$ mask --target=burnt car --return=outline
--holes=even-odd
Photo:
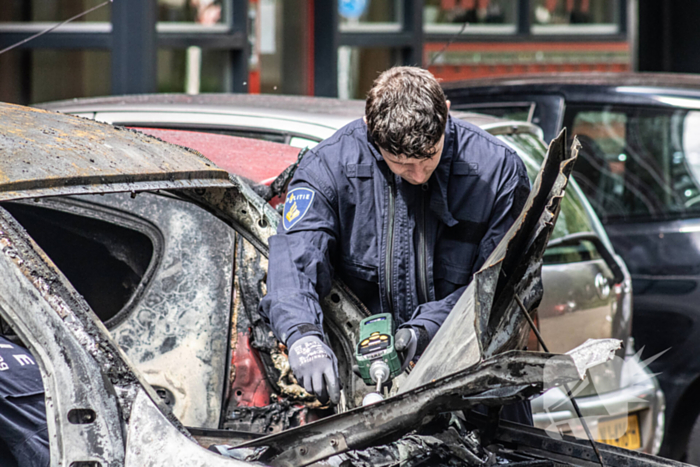
[[[258,355],[284,361],[280,346],[264,350],[270,334],[248,303],[264,294],[261,264],[267,253],[267,242],[280,216],[241,179],[222,170],[196,152],[133,131],[63,115],[9,105],[0,105],[0,202],[0,316],[36,357],[44,381],[52,465],[90,466],[103,465],[249,465],[240,460],[227,459],[202,448],[216,438],[238,447],[229,453],[273,465],[308,465],[323,461],[362,465],[409,452],[412,462],[456,460],[465,465],[504,463],[547,465],[590,465],[598,454],[610,465],[681,465],[635,452],[571,439],[554,440],[538,430],[497,423],[492,416],[502,404],[532,396],[547,389],[582,380],[589,369],[608,360],[620,343],[614,339],[591,341],[564,355],[517,351],[527,338],[527,318],[542,297],[538,270],[559,209],[574,155],[565,157],[563,135],[554,141],[520,217],[473,280],[440,332],[454,345],[429,346],[399,394],[380,403],[356,408],[355,386],[346,350],[337,348],[346,394],[345,411],[315,422],[298,418],[310,408],[295,404],[309,395],[279,393],[273,408],[256,412],[263,417],[287,414],[297,427],[264,437],[252,430],[186,429],[169,408],[167,393],[152,388],[127,354],[139,355],[136,344],[122,350],[117,330],[110,333],[102,322],[126,323],[135,315],[133,340],[155,338],[161,345],[149,355],[141,354],[140,366],[185,343],[173,360],[185,369],[169,381],[177,390],[188,387],[178,380],[209,362],[219,362],[203,385],[212,386],[238,378],[241,368],[229,366],[215,355],[235,349],[240,323],[244,321],[258,345]],[[339,282],[323,304],[335,345],[356,341],[358,319],[365,314]],[[98,280],[99,290],[73,286],[95,271],[70,270],[77,255],[101,255],[107,274]],[[473,414],[444,423],[444,413],[467,410],[479,403],[494,408],[484,420]],[[220,235],[224,248],[210,252],[202,240],[206,229]],[[189,275],[205,261],[218,261],[222,274]],[[211,409],[224,417],[225,408],[207,395],[203,423]],[[218,300],[212,286],[235,290],[228,299]],[[177,321],[192,310],[210,312],[188,321]],[[186,246],[176,258],[164,252],[177,243]],[[45,245],[55,244],[54,252],[45,251],[33,237],[43,235]],[[169,225],[168,238],[158,238],[158,226]],[[148,274],[158,277],[154,283],[140,288]],[[191,221],[199,216],[211,216],[208,224]],[[120,315],[112,301],[132,311]],[[222,342],[211,337],[219,331],[227,335]],[[187,363],[188,352],[201,361]],[[142,233],[139,240],[123,229]],[[153,220],[143,223],[134,212]],[[112,309],[112,316],[99,314]]]
[[[583,414],[598,434],[598,439],[623,447],[657,453],[662,441],[664,425],[664,397],[653,374],[641,364],[630,337],[632,321],[631,280],[624,263],[616,253],[598,219],[576,185],[572,183],[563,203],[560,218],[552,236],[553,244],[545,252],[543,274],[545,293],[538,312],[539,327],[552,351],[565,352],[581,344],[588,338],[614,337],[625,341],[625,351],[620,351],[615,361],[600,367],[576,391]],[[364,114],[364,102],[294,96],[246,95],[166,95],[162,94],[81,99],[44,104],[43,107],[105,122],[131,126],[171,142],[196,148],[223,168],[256,182],[269,185],[293,158],[275,155],[244,158],[237,161],[228,154],[224,135],[245,136],[297,146],[312,146],[345,124]],[[532,181],[547,151],[538,126],[507,119],[488,118],[464,112],[453,112],[452,117],[468,120],[491,132],[515,150],[526,162]],[[585,437],[585,432],[564,392],[556,389],[532,401],[536,426],[555,432]],[[210,135],[186,140],[181,130],[207,131]],[[529,348],[538,348],[534,340]]]
[[[694,357],[700,350],[699,302],[700,258],[699,238],[700,232],[700,148],[697,137],[700,126],[700,76],[678,74],[611,74],[558,74],[445,84],[445,90],[456,108],[472,110],[536,123],[543,128],[545,137],[553,137],[563,126],[578,137],[583,147],[572,173],[603,223],[613,245],[628,265],[633,281],[634,313],[633,334],[637,347],[644,349],[643,356],[657,376],[667,398],[667,423],[662,454],[700,464],[700,401],[697,397],[700,386],[700,360]]]

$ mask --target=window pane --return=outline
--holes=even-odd
[[[25,105],[63,99],[109,95],[111,87],[110,80],[111,61],[110,53],[106,51],[54,50],[36,49],[32,50],[16,49],[0,56],[0,101],[16,103]]]
[[[458,33],[465,22],[469,25],[464,29],[463,34],[476,33],[512,33],[516,32],[517,16],[517,0],[426,0],[424,8],[424,31],[432,33]]]
[[[193,94],[204,92],[226,92],[230,90],[231,75],[229,54],[224,51],[202,49],[198,47],[190,47],[186,49],[159,49],[157,57],[158,63],[158,92],[172,92],[176,93],[187,92]]]
[[[225,15],[230,5],[230,1],[226,0],[158,0],[158,21],[172,23],[192,23],[206,26],[225,22]]]
[[[374,81],[380,73],[394,66],[400,65],[400,56],[394,49],[384,48],[361,48],[344,46],[338,48],[338,96],[342,99],[364,99]]]
[[[582,145],[578,160],[574,168],[574,175],[603,221],[654,220],[695,217],[700,213],[700,142],[697,137],[700,120],[700,111],[641,108],[614,108],[609,106],[602,109],[574,109],[572,116],[572,134],[578,135]]]
[[[543,264],[563,264],[602,259],[595,245],[589,241],[585,240],[573,245],[569,245],[549,247],[544,251],[543,260]]]
[[[399,0],[366,0],[354,1],[340,0],[338,4],[340,27],[341,31],[377,32],[386,31],[395,31],[401,29],[402,17],[402,2]]]
[[[142,233],[104,221],[31,205],[15,203],[7,203],[3,205],[27,231],[85,299],[101,320],[106,321],[116,315],[130,300],[144,276],[152,258],[154,249],[151,240]]]
[[[53,0],[49,1],[43,0],[3,0],[0,9],[0,22],[59,22],[81,13],[104,2],[104,0]],[[80,22],[109,22],[111,17],[111,8],[109,4],[76,20]]]
[[[532,0],[531,5],[530,17],[533,33],[542,33],[571,34],[581,33],[602,34],[618,32],[618,24],[619,0]]]

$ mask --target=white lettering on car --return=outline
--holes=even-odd
[[[19,362],[21,366],[30,365],[28,364],[35,365],[35,363],[29,356],[22,354],[18,354],[20,355],[13,355],[14,358]]]

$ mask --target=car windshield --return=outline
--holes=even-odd
[[[581,142],[582,148],[574,170],[574,176],[603,222],[648,221],[696,217],[700,214],[700,133],[696,130],[700,124],[700,112],[683,109],[608,106],[598,107],[581,106],[570,108],[567,125]]]

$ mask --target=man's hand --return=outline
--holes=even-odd
[[[331,403],[336,404],[340,401],[340,388],[337,365],[337,359],[332,350],[317,336],[313,335],[301,338],[292,344],[289,350],[289,363],[296,378],[308,393],[313,394],[323,403],[327,402],[330,396]]]
[[[401,372],[403,372],[415,356],[418,345],[418,336],[414,328],[410,327],[399,329],[395,335],[395,348],[402,360]]]

